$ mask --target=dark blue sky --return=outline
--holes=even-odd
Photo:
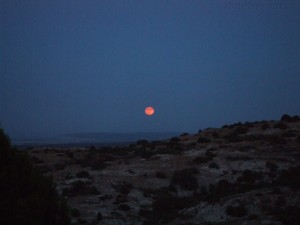
[[[280,0],[265,1],[261,0],[228,1],[224,0],[159,0],[155,1],[137,0],[0,0],[1,49],[0,116],[1,125],[11,137],[49,136],[62,133],[108,131],[112,132],[153,131],[180,131],[194,132],[207,127],[218,127],[232,122],[268,119],[278,119],[283,113],[300,114],[300,1]],[[157,110],[153,117],[144,116],[144,108],[150,104]]]

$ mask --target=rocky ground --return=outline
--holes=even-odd
[[[32,161],[44,174],[53,176],[58,192],[66,198],[71,208],[72,224],[123,225],[146,225],[171,224],[194,225],[223,225],[227,224],[236,225],[281,225],[300,224],[300,118],[296,116],[292,117],[285,115],[278,121],[266,121],[241,123],[226,125],[219,129],[209,128],[192,135],[186,134],[163,141],[148,142],[147,140],[140,140],[136,143],[126,147],[86,148],[34,148],[29,150]]]

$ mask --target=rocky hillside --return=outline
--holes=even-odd
[[[72,220],[73,224],[121,225],[125,224],[136,225],[180,224],[185,225],[223,225],[227,224],[236,225],[300,225],[300,117],[284,115],[279,121],[265,121],[241,123],[226,125],[219,129],[209,128],[194,134],[186,134],[163,141],[150,142],[143,140],[126,147],[89,148],[55,149],[45,148],[41,149],[35,148],[30,150],[32,162],[47,175],[52,175],[57,186],[57,191],[67,199],[71,208]]]

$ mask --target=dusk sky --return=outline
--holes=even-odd
[[[0,126],[13,138],[51,136],[59,134],[79,132],[133,132],[164,131],[196,132],[207,127],[219,127],[225,124],[249,121],[279,119],[282,114],[287,113],[293,115],[300,113],[300,2],[296,0],[243,0],[239,1],[215,0],[54,0],[0,0]],[[155,109],[154,116],[145,116],[144,108],[152,105]]]

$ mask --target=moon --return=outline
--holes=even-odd
[[[150,107],[146,107],[145,110],[145,114],[148,116],[152,116],[153,115],[155,111],[153,107],[149,106]]]

